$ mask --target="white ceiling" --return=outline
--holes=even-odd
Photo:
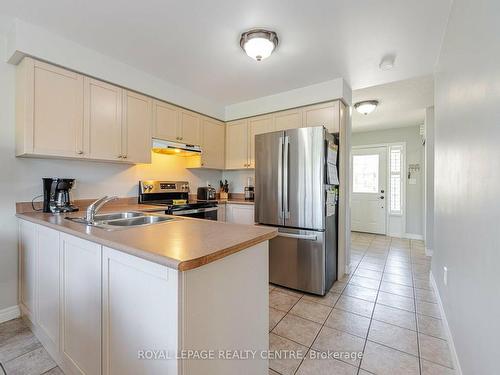
[[[313,1],[295,0],[283,1],[255,0],[251,1],[235,0],[144,0],[140,1],[102,0],[71,1],[63,0],[3,0],[0,6],[0,13],[25,20],[203,96],[226,105],[342,77],[355,89],[432,73],[438,54],[452,0],[317,0]],[[275,54],[261,63],[254,62],[241,51],[238,42],[241,31],[258,26],[277,30],[281,42]],[[396,67],[390,71],[379,71],[378,64],[385,54],[397,54]]]
[[[353,91],[353,104],[360,101],[367,100],[378,100],[379,104],[374,112],[364,116],[353,109],[352,124],[352,128],[354,132],[411,126],[422,124],[425,118],[425,108],[433,106],[434,100],[434,84],[433,75],[427,76],[381,85]]]

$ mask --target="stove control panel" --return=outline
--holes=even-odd
[[[139,181],[139,188],[140,194],[168,193],[189,193],[189,182],[183,181],[167,181],[149,180]]]

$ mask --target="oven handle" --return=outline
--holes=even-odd
[[[172,215],[181,216],[192,214],[207,212],[217,211],[218,209],[218,207],[213,207],[209,208],[203,208],[187,210],[177,211],[172,212]]]

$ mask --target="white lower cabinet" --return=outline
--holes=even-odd
[[[101,246],[85,240],[61,233],[60,247],[62,252],[62,317],[61,354],[63,358],[71,368],[75,374],[97,375],[101,373]]]
[[[143,374],[177,374],[177,361],[173,359],[165,360],[160,357],[155,360],[150,359],[151,351],[164,351],[162,355],[175,357],[178,346],[178,309],[177,298],[178,292],[177,271],[109,248],[103,247],[103,374],[108,375]]]
[[[19,290],[19,296],[21,308],[24,315],[28,316],[30,320],[34,321],[36,314],[36,257],[37,253],[36,234],[36,225],[30,222],[24,221],[19,221],[19,271],[21,284]]]
[[[254,205],[240,204],[234,204],[226,203],[226,221],[232,223],[254,225]]]

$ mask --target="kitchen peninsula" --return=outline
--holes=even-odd
[[[268,361],[259,356],[249,360],[224,360],[215,355],[214,360],[189,359],[190,350],[201,351],[250,350],[258,352],[268,350],[268,241],[276,235],[275,229],[186,218],[178,218],[152,225],[109,231],[66,220],[65,216],[40,213],[19,213],[20,280],[20,301],[22,309],[36,335],[67,374],[202,374],[267,373]],[[71,216],[83,215],[77,212]]]

